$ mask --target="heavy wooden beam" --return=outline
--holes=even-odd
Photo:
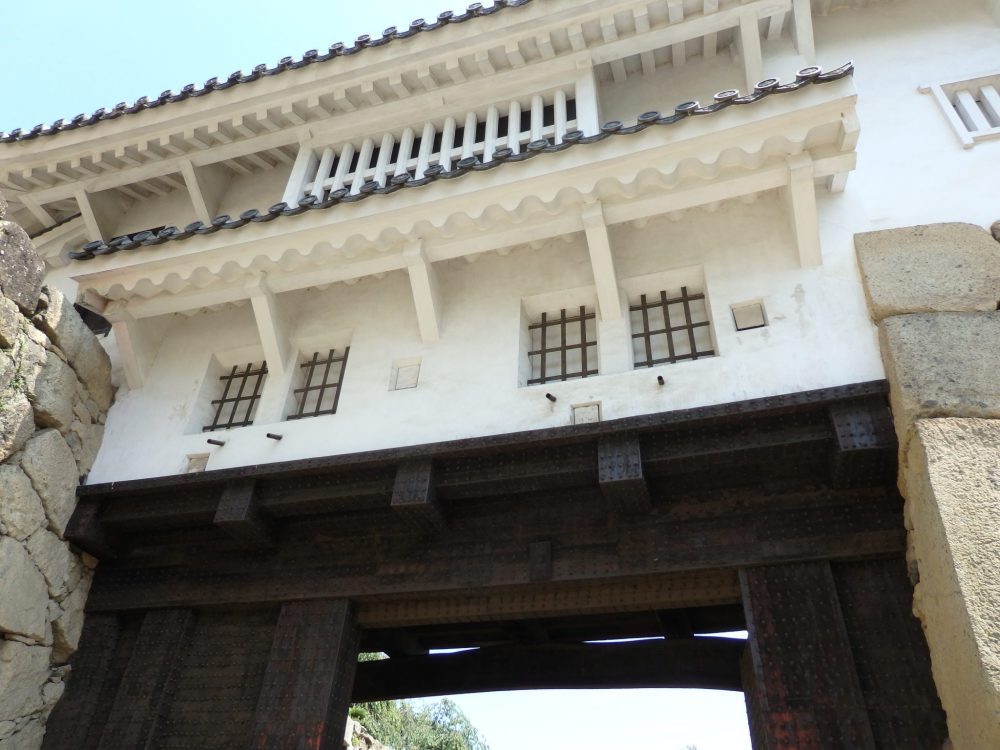
[[[314,750],[341,750],[357,662],[358,632],[354,607],[348,600],[285,603],[280,613],[253,720],[253,749],[258,750],[298,750],[305,747]]]
[[[172,697],[173,687],[195,623],[195,616],[192,610],[186,609],[151,610],[145,615],[131,656],[121,678],[98,745],[98,750],[124,750],[156,747],[158,734]]]
[[[256,483],[253,477],[241,480],[234,480],[228,483],[222,493],[214,520],[214,525],[240,545],[249,549],[267,549],[273,547],[275,542],[272,530],[264,518],[260,515],[255,498],[255,489]]]
[[[891,414],[887,405],[880,399],[839,403],[829,407],[829,413],[835,437],[831,454],[831,479],[837,487],[855,486],[891,479],[895,472],[892,468],[891,454],[897,449]]]
[[[421,339],[426,343],[437,341],[440,335],[441,302],[437,275],[420,242],[410,244],[403,253],[410,282]]]
[[[601,202],[594,202],[584,207],[581,213],[582,220],[587,240],[591,263],[596,287],[601,320],[606,321],[619,320],[622,316],[621,299],[610,240]]]
[[[813,160],[807,152],[787,158],[789,178],[787,190],[790,219],[798,251],[800,268],[810,268],[822,265],[822,259],[814,179],[816,174]]]
[[[740,691],[742,687],[739,662],[745,645],[743,641],[723,638],[700,638],[673,641],[665,640],[607,644],[553,644],[492,647],[457,653],[366,662],[358,665],[352,698],[355,703],[415,697],[529,689],[663,688],[680,687]]]

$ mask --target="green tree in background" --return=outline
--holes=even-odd
[[[351,707],[351,717],[360,723],[376,739],[395,750],[489,750],[489,746],[457,705],[449,700],[443,700],[416,708],[406,701],[388,701],[360,704]],[[358,661],[368,661],[385,658],[383,654],[361,654]]]

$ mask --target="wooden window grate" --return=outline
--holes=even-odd
[[[527,381],[529,385],[587,377],[598,374],[596,344],[596,314],[581,305],[578,314],[568,316],[565,309],[561,309],[558,316],[542,313],[540,321],[529,325],[531,348],[528,353],[532,377]]]
[[[660,291],[658,296],[650,299],[644,294],[640,296],[639,304],[630,305],[632,329],[638,333],[632,333],[634,361],[634,366],[638,368],[714,356],[708,312],[704,293],[690,294],[687,287],[682,287],[679,296],[669,296],[666,291]]]
[[[346,347],[342,355],[337,356],[335,349],[330,349],[326,357],[320,360],[320,352],[314,352],[311,359],[299,365],[304,374],[304,385],[300,388],[296,388],[293,392],[297,398],[297,408],[295,412],[287,416],[288,420],[335,414],[337,409],[345,370],[350,348]]]
[[[268,372],[266,362],[262,362],[259,366],[249,363],[244,367],[235,364],[229,373],[218,378],[224,383],[222,397],[211,402],[216,408],[212,423],[203,427],[203,431],[211,431],[236,427],[248,426],[253,423],[255,411],[264,381]]]

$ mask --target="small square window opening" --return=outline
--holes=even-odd
[[[753,302],[734,305],[731,308],[735,325],[737,331],[743,331],[757,328],[766,327],[768,324],[763,304],[760,302]]]
[[[221,398],[212,400],[211,404],[216,408],[212,422],[202,428],[203,432],[245,426],[252,424],[262,388],[268,372],[266,362],[262,362],[258,365],[249,362],[245,367],[234,365],[229,373],[218,377],[223,384]]]
[[[321,357],[320,352],[314,352],[310,359],[300,364],[303,386],[293,390],[297,405],[295,412],[287,416],[288,420],[335,414],[338,406],[342,384],[350,347],[346,347],[341,355],[337,354],[335,349],[330,349],[327,355]]]
[[[634,368],[649,367],[687,360],[694,360],[715,355],[705,297],[703,293],[690,293],[687,287],[682,287],[679,294],[672,295],[663,289],[656,295],[641,295],[637,304],[630,305],[633,344]]]
[[[581,305],[578,310],[567,315],[567,309],[562,309],[557,315],[553,313],[542,313],[539,321],[529,325],[530,347],[528,355],[532,376],[527,381],[528,385],[582,378],[598,374],[597,364],[596,319],[595,313]]]

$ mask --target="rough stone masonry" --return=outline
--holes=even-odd
[[[6,220],[6,203],[0,195],[0,637],[0,750],[36,750],[40,747],[48,714],[63,692],[68,660],[77,648],[83,622],[83,609],[97,560],[76,552],[64,538],[65,527],[75,507],[75,490],[94,462],[103,434],[105,415],[113,399],[110,362],[104,350],[70,303],[57,290],[43,287],[44,266],[23,228]]]
[[[909,563],[914,584],[914,611],[922,623],[930,651],[934,678],[947,718],[953,750],[1000,749],[1000,449],[1000,247],[1000,221],[989,232],[975,225],[954,223],[909,227],[855,235],[855,243],[872,319],[877,324],[900,451],[899,488],[905,500]]]

